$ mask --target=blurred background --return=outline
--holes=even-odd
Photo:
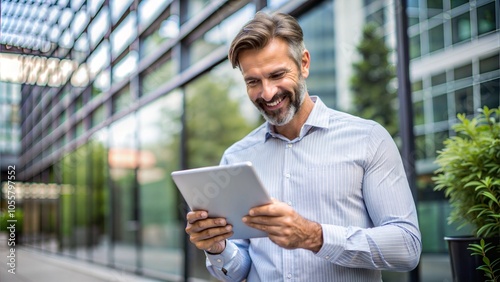
[[[312,58],[308,87],[310,95],[319,95],[328,106],[378,121],[386,127],[400,146],[405,146],[400,131],[412,131],[414,150],[404,158],[414,173],[414,188],[423,239],[423,255],[417,272],[419,281],[452,281],[444,236],[468,234],[467,228],[457,231],[455,226],[446,224],[450,206],[442,193],[433,191],[434,158],[450,135],[458,112],[473,116],[481,106],[498,107],[500,103],[500,3],[494,0],[409,0],[403,10],[398,0],[238,0],[21,0],[1,0],[0,65],[0,160],[2,196],[0,200],[1,233],[7,238],[9,175],[15,172],[15,195],[16,241],[23,249],[70,259],[163,281],[211,281],[204,265],[204,254],[186,242],[184,217],[187,209],[170,177],[173,170],[218,164],[224,149],[263,122],[247,97],[243,80],[238,70],[233,70],[227,60],[227,51],[234,34],[259,10],[288,12],[298,19],[304,31],[306,47]],[[397,92],[397,51],[398,40],[396,18],[406,18],[409,61],[405,66],[409,71],[411,111],[400,111]],[[384,273],[385,281],[415,281],[409,273]],[[399,121],[402,116],[412,121],[410,128],[400,128]]]

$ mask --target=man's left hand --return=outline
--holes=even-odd
[[[322,228],[320,224],[306,219],[296,212],[292,207],[285,203],[277,201],[273,199],[272,203],[258,207],[252,208],[247,216],[243,217],[243,221],[249,226],[263,231],[267,233],[271,241],[280,246],[286,249],[292,249],[301,248],[310,250],[314,252],[318,252],[323,244],[322,232]]]

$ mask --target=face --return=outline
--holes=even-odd
[[[280,39],[273,39],[267,46],[259,50],[247,50],[240,53],[239,58],[239,64],[246,84],[248,96],[254,104],[268,122],[274,125],[279,126],[286,125],[295,117],[301,106],[307,92],[305,80],[309,73],[309,54],[306,50],[303,55],[300,69],[289,55],[287,43]]]

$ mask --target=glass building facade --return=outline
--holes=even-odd
[[[63,0],[37,3],[37,17],[43,18],[39,27],[35,24],[31,32],[44,40],[28,42],[23,48],[4,50],[3,58],[13,60],[10,56],[19,55],[23,63],[20,77],[3,79],[11,82],[0,87],[21,87],[19,95],[0,95],[0,107],[14,99],[20,100],[20,148],[18,174],[23,183],[18,185],[18,195],[23,213],[22,243],[26,246],[168,281],[180,281],[187,277],[210,280],[204,265],[204,255],[188,243],[184,231],[186,206],[169,176],[173,170],[218,164],[224,150],[263,121],[246,95],[244,82],[238,70],[233,70],[227,60],[229,43],[240,28],[259,10],[288,12],[297,18],[303,28],[312,63],[308,83],[309,93],[320,96],[329,107],[347,111],[351,103],[349,78],[352,74],[349,66],[356,60],[355,49],[364,22],[377,22],[381,27],[388,45],[395,50],[395,5],[394,1],[374,0],[341,1],[337,0],[298,1],[267,0],[161,0]],[[406,11],[409,19],[410,67],[414,111],[418,204],[425,254],[446,253],[443,235],[456,233],[454,226],[447,226],[446,219],[449,207],[443,195],[432,190],[433,161],[445,138],[452,134],[451,127],[456,121],[456,114],[463,112],[472,115],[480,106],[498,107],[500,94],[499,41],[500,32],[499,3],[493,0],[462,1],[456,0],[410,0]],[[2,13],[13,19],[22,10],[15,1],[2,1]],[[10,139],[2,123],[8,115],[2,109],[0,116],[0,154]],[[1,30],[7,35],[17,24],[6,18]]]

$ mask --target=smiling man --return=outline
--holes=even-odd
[[[421,251],[421,240],[416,211],[398,150],[388,132],[375,122],[358,118],[326,107],[319,97],[311,96],[307,91],[306,80],[309,75],[310,55],[304,44],[302,29],[294,18],[285,14],[270,15],[260,12],[241,29],[231,44],[229,58],[234,68],[239,68],[245,81],[248,96],[266,119],[265,123],[226,150],[220,164],[227,164],[248,161],[252,162],[263,183],[274,199],[271,204],[252,208],[242,220],[249,226],[266,232],[269,237],[244,240],[231,240],[232,228],[224,218],[214,218],[206,211],[193,211],[188,213],[186,230],[196,247],[206,252],[208,271],[218,279],[226,281],[341,281],[381,281],[381,270],[408,271],[417,266]]]

